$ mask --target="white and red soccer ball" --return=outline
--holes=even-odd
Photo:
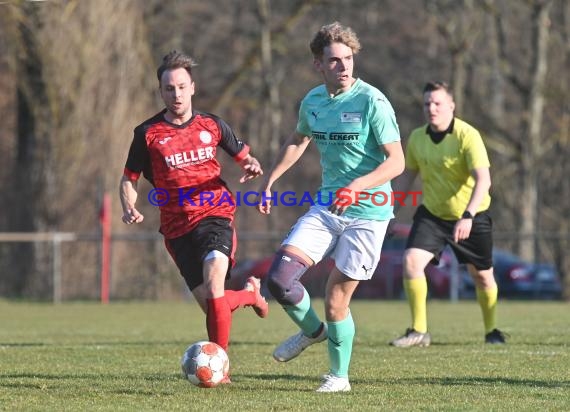
[[[229,370],[229,359],[227,354],[222,347],[213,342],[205,341],[199,341],[189,346],[186,350],[181,360],[181,366],[184,376],[193,384],[199,387],[210,388],[214,387],[221,383],[228,376]]]

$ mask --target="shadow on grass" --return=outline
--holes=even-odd
[[[56,344],[49,344],[41,342],[18,342],[4,343],[0,342],[0,347],[35,347],[48,346],[52,346]]]
[[[539,341],[524,341],[518,340],[515,342],[508,339],[506,344],[486,344],[482,339],[479,341],[455,341],[451,340],[445,341],[432,341],[428,348],[423,347],[401,348],[391,347],[395,350],[429,350],[429,347],[457,347],[466,348],[464,347],[499,349],[512,349],[514,348],[519,349],[526,346],[532,346],[534,347],[538,345],[542,348],[545,347],[564,347],[568,346],[568,342],[564,341],[549,342]],[[376,344],[373,341],[372,343],[364,345],[360,343],[361,346],[372,347],[374,348]],[[387,342],[384,346],[390,346]]]
[[[116,380],[133,380],[158,381],[170,381],[179,379],[183,379],[182,374],[175,373],[146,375],[136,374],[114,374],[92,373],[65,374],[35,373],[8,373],[6,374],[0,373],[0,386],[24,386],[20,383],[12,385],[12,384],[7,385],[1,380],[6,379],[26,379],[49,380],[63,380],[67,379],[72,380],[84,379],[89,380],[95,380],[99,381],[103,379]]]
[[[107,341],[81,342],[48,342],[0,342],[0,347],[11,347],[15,348],[22,347],[22,348],[27,347],[80,347],[105,346],[114,347],[123,346],[127,347],[132,346],[172,345],[173,346],[187,346],[196,341],[200,340],[198,337],[193,339],[176,341]],[[262,346],[274,346],[276,342],[244,341],[231,341],[231,346],[247,346],[251,345]]]
[[[554,381],[530,379],[522,379],[499,377],[488,377],[474,376],[472,377],[448,377],[436,378],[432,377],[420,378],[408,378],[392,380],[362,379],[357,379],[353,381],[356,383],[371,384],[380,384],[384,385],[395,384],[399,385],[403,384],[408,385],[429,385],[452,386],[494,386],[501,384],[515,386],[524,386],[542,388],[561,388],[570,387],[570,380]]]
[[[480,386],[496,387],[498,385],[505,385],[515,387],[528,387],[548,389],[570,388],[570,380],[552,381],[533,379],[518,379],[512,378],[472,376],[474,377],[444,377],[440,378],[428,377],[423,377],[399,379],[350,379],[354,385],[380,386],[385,387],[407,385],[423,386],[428,385],[437,385],[445,387]],[[0,388],[15,389],[29,388],[34,389],[51,389],[38,381],[46,380],[56,382],[66,380],[121,381],[134,381],[141,380],[153,382],[168,382],[185,380],[180,374],[176,373],[147,375],[148,376],[121,374],[103,374],[97,373],[85,374],[10,373],[12,374],[0,374]],[[287,392],[314,392],[313,386],[317,385],[320,380],[320,376],[310,377],[305,375],[287,374],[238,374],[231,375],[235,385],[239,388],[241,384],[248,386],[254,386],[260,390],[264,389],[277,390]],[[113,392],[118,394],[145,395],[153,396],[157,394],[156,390],[125,388],[116,388]],[[290,387],[290,382],[305,382],[311,385],[305,389],[295,388]],[[163,390],[160,394],[164,396],[173,396],[176,392]],[[266,382],[273,382],[272,387],[264,386]],[[10,379],[18,379],[18,382],[11,382]]]
[[[240,377],[248,379],[265,381],[270,380],[300,381],[304,381],[313,380],[313,378],[305,375],[281,374],[232,374],[232,377],[238,382]],[[316,381],[319,379],[315,378],[314,380]]]
[[[389,386],[394,385],[423,385],[458,386],[495,386],[499,384],[515,386],[524,386],[542,388],[563,388],[570,387],[570,380],[556,381],[551,381],[532,379],[521,379],[497,377],[475,377],[445,377],[441,378],[425,377],[398,379],[355,379],[351,378],[351,383],[357,384]],[[321,377],[308,377],[304,375],[284,374],[238,374],[233,376],[237,382],[240,377],[253,380],[266,381],[304,381],[309,382],[313,381],[318,382]]]
[[[60,342],[18,342],[4,343],[0,342],[0,347],[55,347],[59,348],[64,347],[81,347],[104,346],[138,346],[161,345],[184,345],[188,343],[184,341],[171,341],[167,342],[161,341],[135,341],[131,342],[125,341],[118,341],[114,342],[110,341],[100,342],[102,341],[84,342]]]
[[[263,390],[287,392],[302,392],[313,393],[320,382],[320,376],[312,376],[288,374],[232,374],[232,381],[239,386],[240,383],[249,387],[254,387],[258,390]],[[307,384],[307,388],[291,387],[291,382],[303,382]],[[269,386],[267,382],[273,382]]]
[[[119,386],[125,381],[134,382],[141,380],[162,383],[181,381],[187,381],[182,375],[177,373],[169,374],[158,374],[145,376],[128,374],[109,374],[93,373],[71,374],[27,373],[12,373],[10,374],[0,374],[0,388],[13,389],[20,389],[24,388],[45,390],[56,389],[66,381],[76,381],[81,380],[101,382],[106,382],[112,386],[112,382],[118,382]],[[233,387],[249,390],[252,385],[259,389],[278,390],[288,392],[292,391],[313,392],[312,385],[306,389],[290,388],[287,383],[294,381],[318,384],[318,378],[289,374],[285,375],[273,374],[232,374]],[[160,391],[131,387],[125,388],[116,387],[110,389],[110,392],[122,395],[135,395],[154,396],[158,394],[165,396],[174,396],[176,392],[167,390]],[[263,382],[273,381],[278,384],[264,387]],[[9,381],[16,378],[17,382]],[[279,382],[283,383],[279,387]]]

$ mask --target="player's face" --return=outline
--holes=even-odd
[[[455,105],[451,96],[444,90],[440,90],[442,89],[424,93],[424,115],[432,130],[437,131],[443,131],[448,128],[453,118]]]
[[[325,47],[322,58],[313,60],[315,67],[323,76],[326,87],[330,94],[335,94],[346,91],[350,88],[354,81],[353,74],[354,65],[353,52],[350,47],[342,43],[333,43],[329,46]]]
[[[182,68],[170,70],[164,71],[161,78],[160,90],[161,96],[166,106],[168,113],[173,117],[173,122],[186,122],[191,116],[191,99],[194,94],[194,83],[186,69]]]

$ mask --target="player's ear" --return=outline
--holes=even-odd
[[[316,58],[314,58],[313,61],[313,65],[316,70],[320,72],[322,69],[322,63],[320,59]]]

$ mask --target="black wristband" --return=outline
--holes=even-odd
[[[465,211],[462,215],[461,218],[464,219],[473,219],[474,217],[469,211]]]

